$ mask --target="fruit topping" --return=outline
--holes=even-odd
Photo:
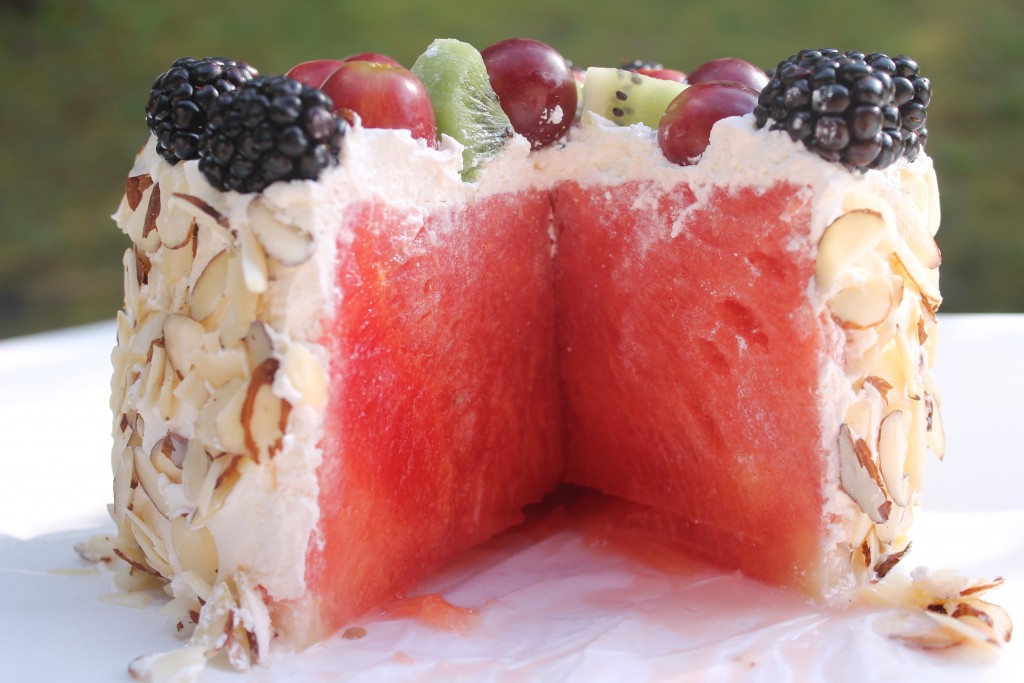
[[[848,168],[862,170],[883,168],[894,163],[902,156],[912,161],[926,144],[927,132],[924,126],[931,93],[930,80],[920,76],[917,63],[903,55],[892,59],[881,53],[842,52],[832,49],[802,51],[779,64],[762,92],[755,112],[757,125],[762,128],[771,121],[771,130],[784,130],[797,140],[826,160],[843,162]]]
[[[333,104],[321,91],[284,76],[255,78],[234,91],[220,97],[209,113],[206,131],[201,142],[199,169],[207,180],[217,189],[258,193],[277,180],[316,179],[322,170],[337,163],[346,124],[333,114]]]
[[[361,61],[385,64],[396,67],[402,67],[402,64],[395,59],[385,54],[372,52],[362,52],[345,57],[342,61],[344,62]]]
[[[171,164],[198,157],[200,140],[211,107],[221,95],[231,92],[258,75],[257,71],[244,63],[222,58],[195,59],[186,57],[176,60],[171,68],[155,80],[146,107],[147,124],[152,134],[157,137],[157,153]]]
[[[641,123],[656,129],[668,104],[688,86],[682,83],[645,76],[637,72],[621,69],[592,67],[587,70],[585,79],[583,108],[621,125]]]
[[[350,61],[344,63],[323,82],[321,89],[334,103],[334,112],[352,122],[352,113],[358,114],[362,125],[367,128],[407,129],[412,132],[413,137],[425,140],[434,145],[437,135],[434,111],[426,89],[418,78],[410,70],[384,62]]]
[[[491,85],[482,56],[472,45],[452,39],[439,39],[434,41],[413,65],[412,72],[421,80],[427,91],[434,109],[438,133],[448,135],[464,146],[462,176],[465,181],[472,181],[482,163],[495,156],[514,134],[514,130]]]
[[[570,67],[559,53],[549,46],[539,41],[515,38],[502,41],[483,50],[481,54],[485,64],[491,85],[499,99],[502,109],[509,118],[514,130],[528,139],[534,150],[546,146],[561,138],[572,124],[577,106],[577,93],[576,80]]]
[[[402,66],[398,61],[386,55],[379,53],[363,52],[346,57],[340,60],[336,59],[328,59],[314,60],[301,63],[291,68],[285,75],[301,82],[311,87],[321,88],[327,79],[344,64],[355,61],[372,62],[398,67]]]
[[[665,68],[662,64],[643,60],[635,60],[632,62],[620,65],[619,69],[630,71],[654,78],[679,82],[682,83],[687,83],[687,76],[684,72],[673,69]]]
[[[731,57],[726,57],[709,61],[699,66],[689,74],[688,81],[691,85],[714,80],[739,82],[760,92],[769,80],[767,75],[761,68],[742,59]]]
[[[669,104],[658,127],[658,143],[666,158],[675,164],[690,165],[695,164],[708,146],[712,127],[719,119],[751,113],[757,104],[758,92],[749,86],[733,81],[708,81],[693,85],[686,89]]]
[[[345,63],[341,60],[331,59],[322,59],[303,62],[293,67],[284,75],[311,87],[320,88],[327,78]]]

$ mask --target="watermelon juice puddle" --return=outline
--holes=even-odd
[[[440,651],[459,651],[486,661],[492,646],[506,638],[517,657],[550,661],[586,649],[595,629],[632,630],[648,634],[658,645],[629,641],[628,653],[641,657],[672,651],[716,667],[721,653],[728,650],[736,661],[754,661],[778,646],[777,637],[817,633],[830,614],[794,591],[765,585],[734,572],[725,572],[689,555],[647,526],[652,511],[627,501],[565,484],[540,503],[524,509],[525,522],[464,553],[403,598],[358,623],[366,633],[359,646],[398,648],[410,663],[425,663],[434,653],[413,644],[424,638]],[[559,647],[543,642],[549,637],[563,643]]]

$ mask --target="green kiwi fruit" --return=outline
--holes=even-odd
[[[462,178],[467,181],[473,181],[481,165],[498,154],[499,150],[515,135],[510,121],[501,108],[498,98],[490,84],[488,74],[481,54],[472,45],[453,39],[438,39],[415,61],[412,70],[425,86],[434,109],[438,134],[447,134],[464,145]]]
[[[658,79],[622,69],[598,67],[587,68],[583,89],[583,102],[582,109],[591,111],[620,125],[642,123],[657,130],[662,115],[670,102],[686,88],[685,84],[673,81]]]

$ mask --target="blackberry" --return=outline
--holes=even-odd
[[[200,140],[210,108],[217,99],[258,75],[256,70],[244,63],[222,58],[194,59],[186,56],[174,62],[170,69],[155,80],[146,107],[147,126],[157,139],[157,152],[170,163],[197,158]]]
[[[220,97],[209,113],[207,127],[201,141],[199,168],[206,179],[218,189],[249,193],[259,192],[277,180],[316,179],[324,168],[337,163],[346,123],[333,113],[333,103],[321,91],[284,76],[254,78],[235,90]]]
[[[881,53],[843,52],[834,49],[804,50],[782,62],[769,74],[770,80],[761,92],[755,112],[756,126],[763,127],[771,122],[771,130],[783,130],[825,159],[840,162],[850,168],[860,170],[883,168],[894,163],[902,156],[912,161],[924,147],[927,137],[925,122],[931,95],[931,81],[920,75],[917,63],[904,55],[893,58]]]

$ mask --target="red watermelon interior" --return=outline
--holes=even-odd
[[[719,192],[694,209],[694,193],[684,186],[665,190],[638,183],[585,189],[569,181],[552,190],[531,190],[491,197],[462,208],[428,215],[369,202],[347,216],[356,241],[339,245],[338,283],[343,296],[324,340],[332,355],[332,388],[320,480],[321,521],[306,564],[310,591],[318,600],[323,631],[330,632],[408,589],[448,559],[520,521],[523,506],[539,501],[563,480],[639,503],[629,522],[656,530],[701,557],[761,579],[814,593],[820,590],[822,459],[816,395],[821,348],[820,327],[805,302],[814,267],[811,254],[791,249],[810,231],[809,193],[779,184],[767,192]]]

